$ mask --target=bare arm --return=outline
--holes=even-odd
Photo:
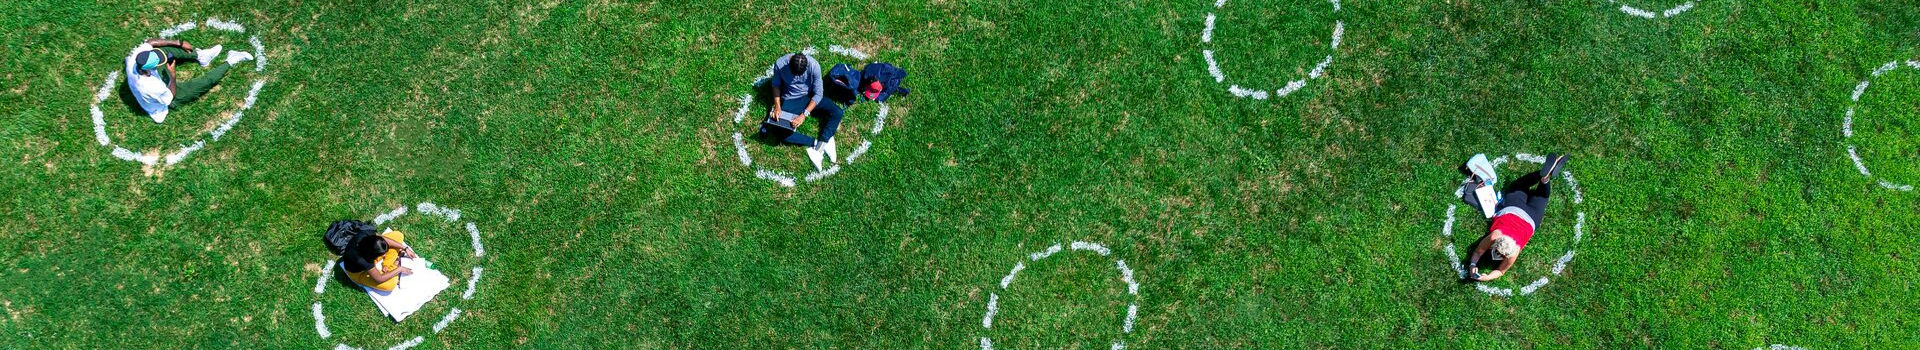
[[[175,71],[175,64],[170,60],[166,63],[169,78],[168,81],[169,91],[173,92],[177,92],[176,82],[177,80],[177,75]]]
[[[382,237],[391,249],[399,249],[403,256],[411,258],[417,258],[417,256],[411,247],[399,241],[390,238]]]
[[[1517,259],[1517,254],[1514,256],[1508,257],[1504,259],[1498,268],[1482,276],[1479,280],[1484,281],[1490,281],[1498,278],[1504,275],[1514,264]]]
[[[182,40],[160,39],[149,39],[146,43],[156,48],[163,47],[177,47],[190,52],[194,50],[191,44]]]
[[[392,270],[386,270],[377,260],[374,267],[369,272],[370,277],[377,283],[383,283],[394,278],[396,278],[403,274],[411,274],[411,269],[402,266]]]
[[[770,119],[777,119],[781,106],[782,87],[778,80],[779,61],[777,59],[774,64],[770,66],[769,71],[770,74],[767,82],[771,87],[772,94],[771,99],[771,106],[768,117]]]

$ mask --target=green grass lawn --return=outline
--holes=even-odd
[[[1679,0],[1345,1],[1337,14],[1325,0],[1135,1],[704,1],[118,2],[18,0],[0,2],[0,214],[0,348],[139,348],[385,349],[424,334],[418,349],[479,348],[975,348],[989,336],[997,349],[1064,348],[1241,348],[1748,349],[1777,344],[1829,349],[1920,348],[1915,247],[1920,247],[1920,193],[1884,189],[1878,181],[1920,185],[1920,69],[1905,67],[1871,78],[1885,62],[1920,59],[1920,8],[1909,2],[1704,0],[1672,18],[1645,19],[1620,12],[1621,5],[1660,11]],[[739,162],[732,135],[752,129],[731,119],[750,83],[780,54],[837,43],[907,68],[914,94],[893,101],[884,134],[871,135],[875,104],[851,108],[840,149],[872,140],[871,150],[833,177],[783,188]],[[115,142],[165,150],[206,134],[260,77],[267,85],[233,131],[172,167],[118,160],[96,141],[87,106],[133,45],[167,27],[210,17],[241,22],[246,34],[196,30],[182,38],[240,48],[251,35],[267,44],[267,71],[238,70],[205,101],[182,107],[158,126],[112,98],[101,106]],[[1564,273],[1530,296],[1492,297],[1456,280],[1444,246],[1470,244],[1487,226],[1463,206],[1452,238],[1441,236],[1460,163],[1472,155],[1568,153],[1585,201],[1561,194],[1511,278],[1488,285],[1513,289],[1546,275],[1563,251],[1578,251]],[[331,220],[374,216],[423,201],[461,210],[460,224],[412,213],[394,221],[456,284],[418,314],[395,325],[348,285],[320,279],[331,258],[318,239]],[[1207,70],[1204,49],[1215,49],[1231,82],[1270,91],[1305,76],[1328,53],[1335,57],[1325,74],[1291,95],[1262,100],[1234,97]],[[761,168],[798,175],[811,172],[799,149],[747,141],[748,150]],[[1035,262],[1027,254],[1076,241],[1103,243],[1111,256],[1069,250]],[[1130,296],[1112,260],[1124,259],[1141,287]],[[486,255],[471,256],[466,221],[483,233]],[[311,305],[323,303],[331,338],[317,336]],[[486,267],[472,300],[460,299],[474,266]],[[433,324],[456,306],[463,314],[437,335]],[[1218,15],[1212,43],[1200,42],[1207,13]],[[1130,302],[1140,307],[1132,333],[1120,332]],[[1847,154],[1851,144],[1874,174],[1863,177]],[[1586,213],[1582,242],[1571,241],[1576,210]],[[1000,309],[990,330],[981,321],[993,294]],[[1345,23],[1341,47],[1327,49],[1335,20]],[[1848,107],[1857,107],[1852,138],[1841,133]],[[999,283],[1022,260],[1026,267],[1005,291]],[[1519,162],[1502,169],[1509,178],[1533,169]],[[1858,82],[1873,81],[1858,103],[1850,99]]]

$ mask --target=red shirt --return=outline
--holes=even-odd
[[[1519,216],[1524,214],[1512,213],[1507,213],[1496,217],[1490,226],[1490,230],[1498,230],[1515,241],[1516,245],[1524,249],[1528,242],[1535,232],[1535,227],[1523,218]]]

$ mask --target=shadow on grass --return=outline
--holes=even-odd
[[[334,270],[332,276],[337,288],[346,288],[356,292],[361,291],[360,286],[349,278],[347,273],[341,265],[343,258],[338,258],[330,262],[328,268]]]

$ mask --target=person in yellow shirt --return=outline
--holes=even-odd
[[[356,283],[381,291],[392,291],[399,283],[400,276],[413,273],[409,268],[399,266],[399,257],[418,258],[412,248],[405,243],[405,237],[402,233],[390,230],[379,235],[363,237],[343,258],[343,264],[349,278]]]

